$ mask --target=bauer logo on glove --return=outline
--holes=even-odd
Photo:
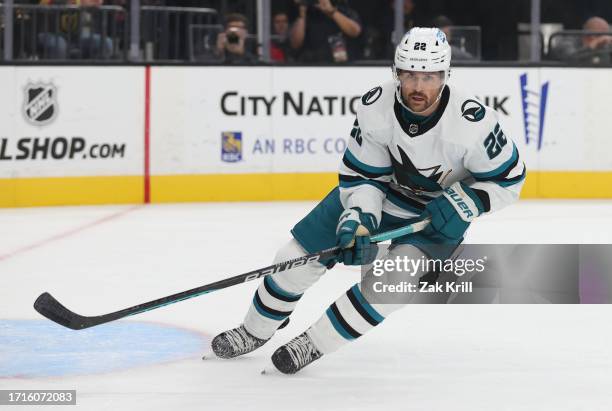
[[[458,182],[443,190],[446,197],[457,211],[460,217],[466,222],[471,222],[474,218],[478,216],[479,212],[478,208],[474,201],[466,193],[462,188],[460,183]]]
[[[423,232],[431,241],[444,243],[453,242],[462,239],[465,232],[469,226],[472,220],[484,212],[484,206],[474,190],[461,182],[457,182],[444,190],[443,194],[432,200],[427,204],[420,218],[431,218],[431,223]]]

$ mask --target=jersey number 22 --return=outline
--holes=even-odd
[[[484,145],[486,149],[489,159],[492,159],[498,156],[502,149],[507,143],[507,139],[504,134],[498,126],[496,128],[497,133],[491,132],[484,141]]]

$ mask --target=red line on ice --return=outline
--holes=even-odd
[[[93,227],[118,218],[130,212],[142,207],[142,205],[136,205],[138,206],[131,207],[109,215],[89,223],[70,230],[36,242],[22,247],[5,254],[0,254],[0,261],[6,260],[20,254],[39,248],[48,244],[71,236]]]

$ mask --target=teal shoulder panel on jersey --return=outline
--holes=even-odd
[[[495,177],[503,175],[516,166],[518,159],[518,150],[515,144],[512,142],[513,148],[512,154],[509,159],[493,170],[486,172],[474,172],[470,173],[479,181],[484,181],[488,180],[495,179]]]
[[[344,154],[345,164],[350,168],[359,173],[372,178],[379,177],[385,175],[391,175],[393,171],[392,166],[384,167],[378,167],[369,165],[362,162],[354,156],[347,147]],[[350,163],[350,165],[345,163]],[[356,168],[357,170],[353,169]]]

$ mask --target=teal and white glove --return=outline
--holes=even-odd
[[[359,265],[370,264],[375,258],[378,250],[377,245],[370,242],[370,234],[374,232],[377,225],[376,218],[370,213],[363,213],[360,208],[351,208],[344,211],[340,216],[336,230],[336,243],[342,250],[338,260],[346,265]]]
[[[429,202],[421,215],[422,218],[431,218],[430,224],[424,229],[423,234],[430,238],[435,242],[446,243],[453,243],[462,239],[472,220],[485,211],[482,202],[473,189],[461,182],[456,182],[444,190],[443,194]]]

